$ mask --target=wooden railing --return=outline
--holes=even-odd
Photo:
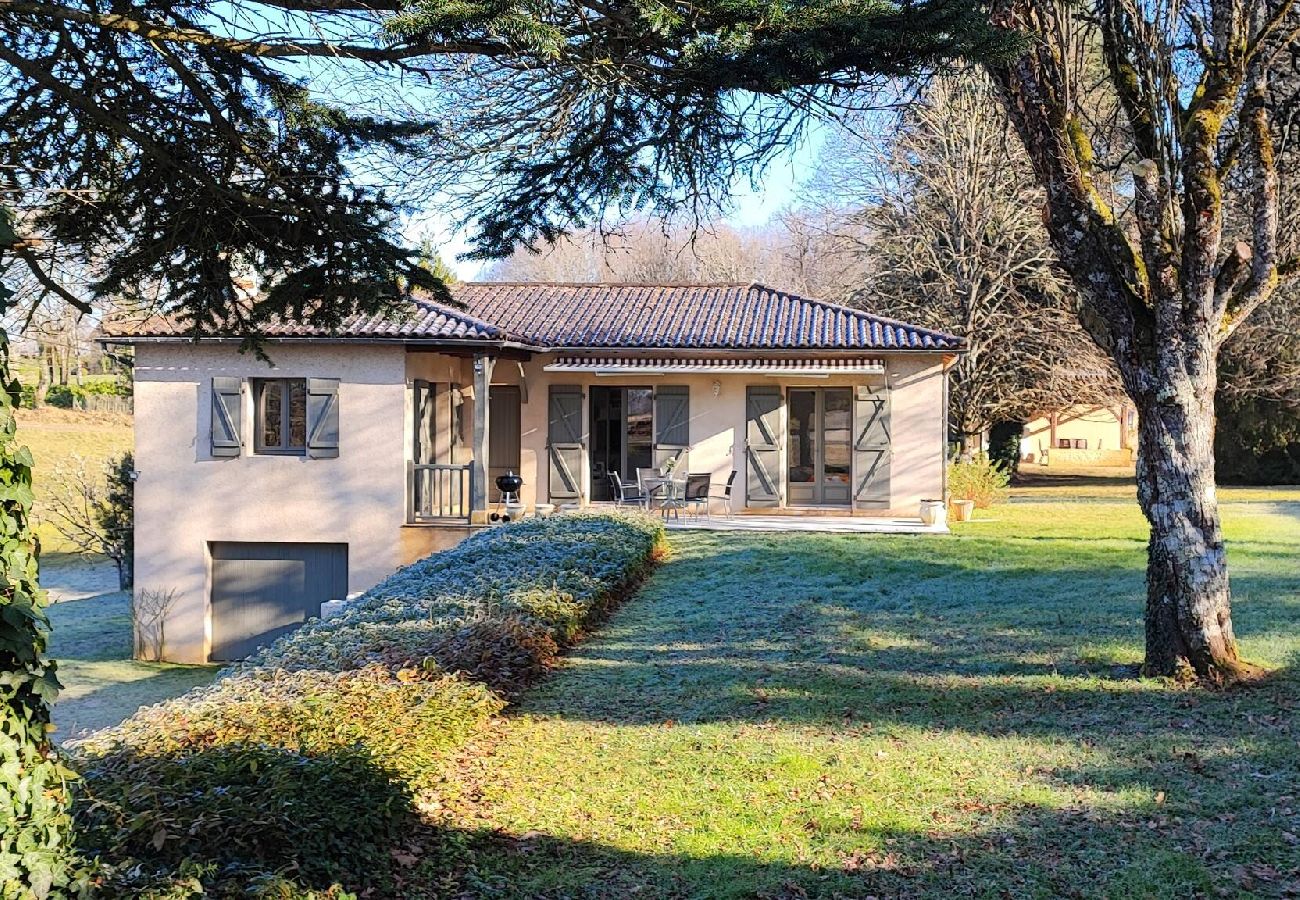
[[[434,521],[449,521],[468,522],[470,518],[472,491],[472,474],[470,465],[431,464],[413,464],[410,468],[410,496],[412,505],[411,520],[415,522]]]

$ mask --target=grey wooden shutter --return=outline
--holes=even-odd
[[[551,501],[580,499],[582,493],[580,479],[583,452],[582,433],[582,395],[580,387],[552,385],[550,389],[548,403],[548,446],[549,468],[548,494]]]
[[[775,386],[749,386],[746,395],[747,430],[746,435],[746,505],[753,507],[770,507],[780,505],[780,411],[782,400],[780,388]]]
[[[307,456],[314,458],[330,458],[339,456],[339,420],[338,379],[308,378],[307,383]]]
[[[680,473],[688,472],[689,437],[689,386],[664,385],[654,389],[654,465],[661,470],[669,460],[680,459],[673,472]]]
[[[239,457],[242,445],[241,430],[242,422],[241,379],[233,377],[215,377],[211,379],[210,438],[210,448],[212,457]]]
[[[854,487],[853,504],[859,508],[889,509],[891,504],[890,485],[890,472],[892,459],[889,391],[883,388],[874,391],[864,386],[855,387],[853,466]]]

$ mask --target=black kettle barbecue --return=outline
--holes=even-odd
[[[510,522],[512,518],[509,510],[520,505],[519,493],[524,481],[519,475],[509,471],[495,479],[495,484],[498,490],[498,499],[495,510],[490,515],[490,521]]]

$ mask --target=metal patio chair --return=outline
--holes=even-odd
[[[733,503],[733,487],[738,472],[733,469],[730,473],[720,494],[709,494],[709,500],[717,499],[725,501],[727,518],[731,518],[734,515],[732,503]]]
[[[610,484],[611,494],[617,507],[629,504],[634,504],[648,510],[649,497],[638,483],[626,482],[622,480],[619,472],[611,471],[607,475]]]
[[[702,515],[708,517],[709,511],[711,476],[707,473],[700,474],[688,474],[685,482],[683,498],[686,505],[694,511],[697,517]]]

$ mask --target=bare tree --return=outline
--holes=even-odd
[[[165,647],[165,625],[168,613],[175,603],[177,596],[175,590],[141,589],[133,591],[130,608],[133,625],[133,656],[137,659],[157,662],[161,661]]]
[[[1138,497],[1152,530],[1148,549],[1145,671],[1163,676],[1190,673],[1210,683],[1231,683],[1254,671],[1240,659],[1231,619],[1231,591],[1214,481],[1214,401],[1220,348],[1298,267],[1293,224],[1280,227],[1279,197],[1292,174],[1278,166],[1276,149],[1294,134],[1291,100],[1272,91],[1292,64],[1295,29],[1294,0],[1152,0],[1097,0],[1073,6],[1053,0],[998,0],[993,19],[1031,36],[1022,54],[989,66],[1046,194],[1044,216],[1054,247],[1081,294],[1080,322],[1114,360],[1139,416]],[[1119,109],[1121,128],[1100,128],[1087,91],[1099,79]],[[1227,228],[1225,192],[1240,194],[1240,213]],[[1127,186],[1109,197],[1099,188],[1109,181]]]
[[[1110,404],[1120,391],[1112,366],[1077,323],[1074,298],[1036,212],[1043,195],[996,94],[984,77],[939,77],[930,83],[920,101],[906,111],[892,136],[875,140],[846,128],[825,147],[814,184],[814,196],[830,221],[821,237],[825,257],[846,256],[860,260],[858,271],[872,271],[870,279],[846,286],[848,301],[872,311],[960,334],[967,342],[967,351],[954,364],[949,424],[963,442],[1003,420],[1023,420],[1070,403]]]
[[[50,524],[77,552],[89,556],[103,556],[114,562],[118,573],[120,590],[131,588],[133,581],[133,513],[132,494],[133,458],[131,452],[97,468],[83,456],[75,455],[51,475],[52,488],[47,502],[51,513]]]
[[[740,229],[722,223],[697,231],[693,223],[682,224],[634,221],[612,230],[589,229],[561,239],[538,254],[524,249],[493,265],[486,274],[492,280],[583,282],[616,281],[659,283],[684,282],[761,282],[797,292],[806,292],[809,286],[803,276],[808,262],[797,257],[798,250],[782,227]]]

